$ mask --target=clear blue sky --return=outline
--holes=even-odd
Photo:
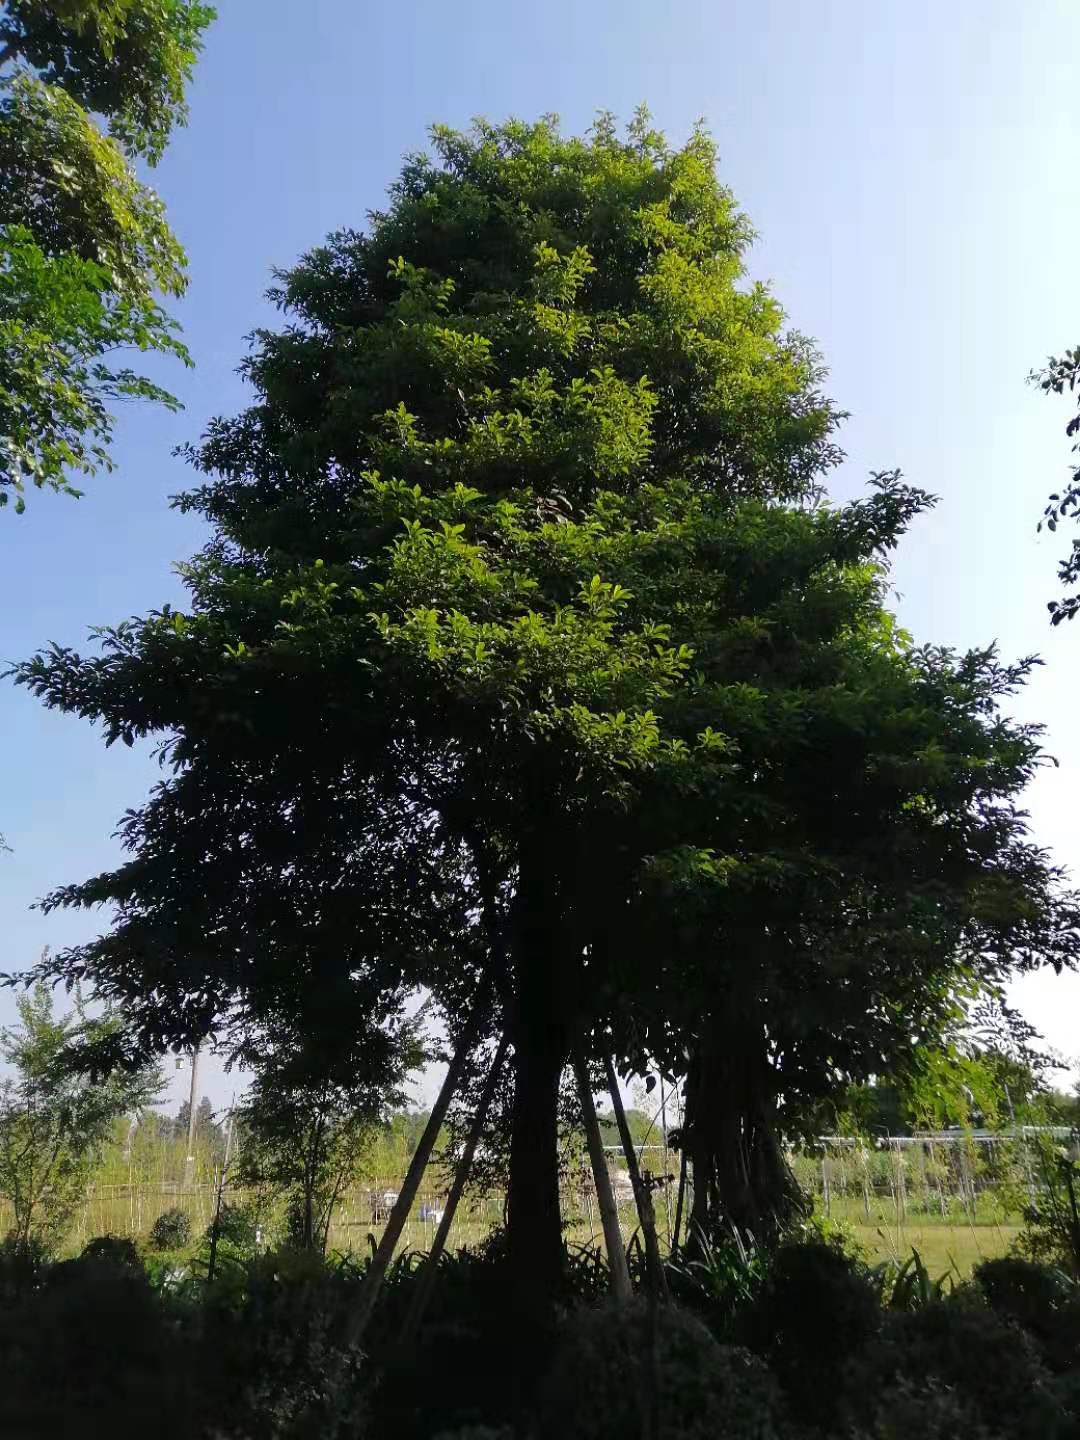
[[[751,269],[772,282],[794,325],[818,339],[831,370],[830,392],[851,415],[842,437],[850,459],[833,484],[837,495],[856,494],[869,470],[897,466],[943,501],[911,534],[896,567],[900,614],[918,638],[964,646],[997,639],[1008,656],[1038,649],[1048,661],[1022,702],[1022,714],[1044,721],[1061,768],[1041,778],[1029,796],[1037,837],[1080,871],[1080,741],[1069,697],[1080,673],[1080,625],[1052,633],[1044,620],[1060,544],[1033,534],[1043,499],[1066,472],[1065,412],[1025,386],[1025,374],[1049,353],[1080,342],[1080,270],[1076,263],[1076,65],[1080,50],[1080,4],[1069,0],[673,0],[648,7],[637,0],[552,0],[540,7],[480,0],[402,0],[384,7],[344,0],[223,0],[191,96],[192,124],[177,136],[155,179],[191,259],[191,291],[180,312],[198,369],[167,376],[188,407],[180,417],[134,409],[122,416],[117,472],[92,483],[83,502],[34,495],[24,518],[0,514],[0,657],[23,657],[48,640],[86,645],[86,630],[182,597],[171,567],[197,546],[201,531],[166,505],[189,477],[171,449],[244,401],[235,370],[247,331],[269,317],[261,297],[270,270],[379,204],[403,152],[423,146],[428,123],[558,112],[569,130],[582,130],[601,107],[625,117],[643,100],[675,140],[704,115],[722,147],[722,173],[760,233]],[[155,770],[148,755],[104,747],[84,722],[51,715],[11,686],[0,688],[0,824],[15,852],[0,860],[0,968],[13,969],[92,930],[93,918],[34,914],[27,907],[56,884],[82,878],[118,858],[111,833],[122,810],[140,801]],[[1023,983],[1016,996],[1052,1043],[1070,1055],[1080,1051],[1080,980],[1045,977]],[[209,1093],[223,1102],[232,1084],[212,1075]]]

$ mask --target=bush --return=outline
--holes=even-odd
[[[221,1303],[222,1292],[211,1290],[206,1297],[199,1368],[206,1394],[212,1401],[213,1434],[257,1440],[317,1436],[321,1440],[349,1440],[360,1433],[364,1408],[362,1359],[358,1349],[343,1346],[338,1338],[346,1312],[355,1299],[356,1277],[349,1269],[328,1267],[312,1254],[284,1251],[258,1256],[245,1264],[243,1290],[227,1289],[230,1304]]]
[[[212,1241],[216,1223],[218,1243],[240,1254],[249,1255],[254,1252],[257,1239],[257,1228],[255,1216],[250,1207],[225,1203],[215,1220],[208,1226],[203,1239],[208,1243]]]
[[[15,1234],[8,1234],[0,1244],[0,1300],[11,1301],[36,1288],[47,1268],[49,1261],[49,1248],[39,1237],[31,1235],[28,1240],[20,1240]]]
[[[191,1243],[191,1220],[186,1211],[179,1207],[172,1207],[158,1216],[151,1229],[148,1242],[155,1251],[162,1252],[184,1249]]]
[[[126,1264],[116,1264],[113,1250],[107,1256],[101,1252],[52,1267],[40,1288],[0,1314],[0,1347],[5,1359],[4,1385],[0,1386],[0,1434],[31,1439],[73,1435],[107,1435],[113,1440],[138,1440],[150,1434],[165,1440],[184,1440],[200,1432],[192,1422],[190,1373],[182,1340],[176,1336],[163,1307],[144,1276]]]
[[[992,1431],[987,1429],[970,1403],[950,1390],[932,1382],[916,1386],[902,1380],[883,1398],[871,1430],[864,1433],[876,1440],[943,1440],[999,1440]]]
[[[1054,1268],[1016,1257],[1005,1257],[986,1261],[976,1267],[973,1277],[976,1286],[995,1313],[1015,1323],[1037,1340],[1050,1367],[1062,1371],[1080,1363],[1080,1291],[1063,1273]]]
[[[896,1406],[911,1402],[913,1396],[940,1409],[944,1402],[932,1399],[933,1390],[949,1391],[959,1406],[990,1434],[1006,1436],[1013,1440],[1048,1440],[1063,1433],[1063,1413],[1050,1388],[1050,1377],[1041,1363],[1029,1336],[966,1293],[928,1306],[916,1312],[893,1315],[879,1349],[853,1389],[853,1404],[872,1408],[878,1427],[887,1426]]]
[[[790,1400],[793,1412],[811,1423],[823,1424],[835,1420],[842,1410],[848,1371],[881,1329],[882,1316],[876,1291],[857,1263],[835,1246],[817,1241],[805,1244],[786,1244],[778,1250],[759,1295],[747,1313],[743,1331],[752,1349],[768,1358]]]
[[[606,1440],[610,1436],[640,1434],[643,1402],[642,1378],[648,1373],[648,1315],[645,1303],[638,1299],[625,1309],[608,1302],[572,1313],[564,1328],[561,1343],[541,1397],[539,1433],[569,1440]],[[659,1440],[772,1440],[778,1433],[779,1395],[764,1365],[745,1350],[721,1345],[700,1321],[675,1306],[663,1306],[658,1315]]]
[[[101,1262],[141,1274],[145,1272],[136,1244],[129,1238],[110,1235],[103,1235],[89,1239],[79,1258],[85,1262]]]

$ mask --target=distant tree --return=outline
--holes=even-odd
[[[0,12],[0,506],[13,494],[21,511],[27,483],[77,494],[71,475],[110,467],[111,404],[120,399],[149,399],[177,409],[175,398],[143,375],[112,363],[113,352],[157,350],[190,359],[157,296],[181,294],[186,285],[184,253],[168,226],[160,199],[136,178],[129,156],[158,160],[173,126],[187,117],[183,93],[213,9],[190,0],[8,0]],[[92,114],[105,116],[112,134],[102,134]]]
[[[1031,372],[1030,380],[1047,394],[1075,394],[1080,377],[1080,346],[1057,357],[1051,357],[1042,370]],[[1056,532],[1059,524],[1080,518],[1080,463],[1073,466],[1066,484],[1058,491],[1050,495],[1038,528]],[[1080,583],[1080,538],[1073,537],[1069,552],[1059,561],[1058,576],[1063,586],[1072,587]],[[1074,618],[1080,609],[1080,592],[1047,603],[1052,625]],[[1073,439],[1072,453],[1080,455],[1080,413],[1072,415],[1065,428],[1067,436]]]
[[[13,1206],[15,1242],[23,1247],[34,1237],[51,1248],[61,1241],[120,1117],[137,1112],[152,1102],[162,1085],[157,1066],[144,1066],[132,1073],[118,1071],[106,1078],[88,1079],[72,1067],[78,1050],[118,1027],[114,1017],[90,1018],[77,998],[74,1010],[62,1018],[54,1016],[51,992],[41,984],[16,997],[19,1025],[0,1031],[0,1056],[15,1072],[0,1085],[0,1194]]]
[[[255,1072],[247,1098],[236,1114],[242,1137],[236,1173],[240,1183],[286,1196],[290,1241],[300,1249],[325,1251],[334,1208],[343,1190],[359,1176],[378,1122],[385,1118],[387,1108],[401,1100],[400,1086],[406,1074],[422,1057],[409,1023],[350,1035],[336,1052],[295,1032],[290,1025],[280,1023],[250,1042],[244,1054]]]

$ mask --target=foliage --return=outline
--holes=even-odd
[[[252,1207],[243,1204],[225,1203],[209,1225],[203,1239],[209,1243],[216,1233],[218,1241],[237,1254],[244,1256],[250,1255],[256,1245],[257,1225]]]
[[[324,1440],[348,1440],[359,1433],[363,1420],[363,1365],[360,1353],[337,1340],[346,1306],[355,1294],[356,1276],[345,1267],[323,1267],[315,1257],[284,1253],[257,1256],[243,1265],[241,1289],[228,1285],[208,1292],[206,1321],[199,1353],[199,1368],[215,1401],[207,1413],[224,1434],[251,1440],[295,1440],[312,1435]]]
[[[1046,393],[1061,396],[1067,390],[1072,396],[1080,378],[1080,346],[1057,357],[1051,357],[1042,371],[1031,372],[1030,380]],[[1041,532],[1044,525],[1053,534],[1059,525],[1080,515],[1080,464],[1073,468],[1065,489],[1051,494],[1038,527]],[[1058,577],[1063,586],[1075,586],[1080,579],[1080,539],[1073,538],[1070,552],[1059,562]],[[1051,621],[1055,626],[1065,619],[1073,619],[1080,607],[1080,593],[1047,603]],[[1066,435],[1074,439],[1073,454],[1080,453],[1080,416],[1074,415],[1066,424]]]
[[[638,1300],[627,1310],[608,1302],[571,1313],[564,1325],[562,1340],[540,1402],[540,1432],[565,1437],[569,1440],[597,1440],[607,1436],[641,1433],[644,1398],[642,1381],[649,1369],[649,1324],[644,1301]],[[742,1349],[720,1346],[698,1319],[672,1305],[659,1311],[656,1343],[659,1395],[657,1440],[677,1437],[695,1440],[731,1435],[753,1440],[771,1440],[778,1434],[779,1394],[763,1363]]]
[[[768,1256],[762,1248],[744,1240],[735,1229],[726,1237],[712,1242],[707,1235],[699,1237],[687,1254],[672,1257],[666,1264],[669,1287],[679,1301],[703,1316],[714,1334],[726,1339],[732,1335],[736,1320],[760,1291],[768,1266]]]
[[[78,495],[72,476],[108,467],[115,401],[147,399],[177,409],[179,402],[148,377],[111,360],[117,350],[166,353],[191,361],[157,296],[181,294],[186,284],[184,252],[170,230],[160,198],[139,181],[118,140],[103,134],[87,110],[108,115],[114,133],[131,152],[159,158],[172,124],[184,117],[183,89],[199,47],[199,36],[214,12],[190,0],[8,0],[0,14],[0,61],[15,65],[0,81],[0,503],[13,494],[21,511],[27,482]]]
[[[144,1272],[142,1261],[135,1243],[130,1238],[113,1235],[102,1235],[91,1238],[83,1248],[80,1259],[86,1261],[97,1261],[127,1269],[141,1276]]]
[[[910,1256],[898,1265],[889,1262],[873,1267],[869,1273],[882,1303],[892,1310],[911,1311],[943,1299],[956,1283],[951,1269],[933,1280],[917,1248],[913,1248]]]
[[[1077,1137],[1069,1148],[1045,1135],[1035,1135],[1027,1140],[1029,1151],[1033,1150],[1037,1159],[1040,1182],[1035,1198],[1025,1210],[1025,1229],[1018,1242],[1020,1251],[1031,1259],[1048,1261],[1065,1269],[1075,1280],[1080,1281],[1080,1161],[1077,1157]]]
[[[86,1428],[124,1440],[151,1433],[175,1440],[195,1434],[186,1347],[177,1345],[167,1313],[142,1274],[106,1258],[92,1257],[63,1263],[45,1276],[44,1283],[14,1305],[0,1308],[0,1340],[6,1360],[5,1381],[0,1390],[0,1431],[7,1435],[55,1436],[78,1433]]]
[[[159,1215],[151,1228],[149,1242],[153,1249],[162,1252],[186,1248],[191,1239],[191,1218],[183,1208],[173,1206]]]
[[[0,1193],[13,1205],[15,1239],[24,1246],[34,1237],[51,1246],[61,1240],[117,1119],[150,1103],[160,1089],[160,1076],[155,1064],[91,1080],[74,1070],[73,1055],[80,1047],[115,1038],[120,1028],[115,1016],[89,1017],[77,995],[74,1011],[55,1018],[51,991],[41,983],[15,998],[19,1025],[0,1032],[0,1055],[15,1071],[0,1087]]]
[[[145,156],[152,164],[161,157],[173,126],[185,123],[188,114],[184,94],[201,46],[201,35],[215,16],[215,9],[196,0],[6,0],[0,20],[0,65],[14,60],[32,68],[46,84],[62,89],[83,109],[109,118],[111,133],[130,154]]]
[[[100,466],[107,466],[113,419],[107,405],[121,399],[150,399],[176,410],[178,404],[169,393],[129,368],[115,369],[104,358],[118,348],[166,350],[187,359],[186,351],[175,337],[175,327],[153,299],[114,292],[102,264],[65,254],[50,258],[22,226],[0,227],[0,426],[5,454],[0,483],[15,489],[17,511],[23,508],[22,488],[26,480],[77,495],[68,472],[91,473]],[[0,506],[7,502],[8,491],[0,487]]]

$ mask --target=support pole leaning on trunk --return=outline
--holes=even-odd
[[[455,1214],[471,1172],[476,1151],[505,1061],[509,1045],[508,1035],[504,1032],[491,1065],[441,1219],[428,1255],[424,1263],[399,1339],[399,1344],[404,1347],[413,1340],[425,1313],[433,1290],[438,1268]]]
[[[684,1147],[680,1153],[680,1168],[671,1247],[673,1253],[678,1250],[679,1246],[687,1178],[687,1155],[684,1142]]]
[[[650,1280],[660,1295],[668,1299],[667,1279],[661,1261],[657,1236],[654,1205],[650,1188],[643,1180],[612,1061],[608,1056],[605,1060],[605,1073],[632,1184],[645,1243],[646,1259]]]
[[[346,1344],[357,1344],[365,1332],[398,1241],[417,1194],[422,1177],[450,1104],[461,1082],[469,1055],[475,1043],[490,995],[490,979],[485,976],[473,1005],[473,1009],[453,1055],[445,1078],[415,1152],[383,1233],[361,1285],[357,1303],[346,1321],[344,1336]]]
[[[612,1293],[619,1305],[627,1304],[632,1296],[632,1291],[615,1196],[604,1150],[593,1098],[586,1067],[579,1051],[574,1056],[574,1071],[579,1101],[582,1111],[593,1177],[602,1224],[611,1277]]]

